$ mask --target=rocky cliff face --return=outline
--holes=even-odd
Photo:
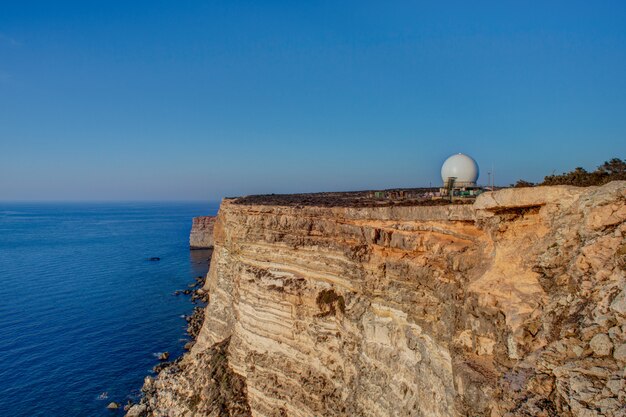
[[[626,242],[626,182],[614,182],[602,187],[579,188],[563,186],[505,190],[481,195],[473,206],[349,208],[298,207],[240,204],[231,199],[223,202],[214,228],[215,248],[206,288],[210,295],[205,321],[196,345],[180,362],[150,381],[145,402],[152,416],[229,415],[296,416],[624,416],[626,349]]]
[[[213,230],[216,219],[216,216],[202,216],[193,218],[192,227],[190,234],[190,249],[206,249],[213,248],[214,244],[213,235]]]

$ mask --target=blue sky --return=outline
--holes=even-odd
[[[18,1],[1,1],[0,6],[0,200],[216,200],[226,195],[406,187],[439,184],[439,166],[450,153],[466,152],[479,162],[483,183],[493,165],[499,185],[522,178],[536,182],[548,174],[582,166],[590,170],[611,157],[626,157],[626,1],[499,2],[239,1]]]

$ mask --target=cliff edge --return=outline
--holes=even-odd
[[[192,226],[190,234],[190,249],[208,249],[213,248],[214,244],[213,235],[213,230],[216,219],[216,216],[202,216],[198,217],[193,217]]]
[[[203,327],[192,350],[176,364],[146,382],[141,413],[157,416],[625,416],[626,316],[626,203],[626,181],[584,188],[561,186],[509,189],[481,195],[473,205],[394,207],[333,207],[250,204],[223,201],[214,229],[215,248],[205,289],[210,295]]]

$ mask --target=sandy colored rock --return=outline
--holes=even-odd
[[[590,343],[590,347],[593,351],[596,356],[609,356],[613,348],[613,344],[612,344],[610,339],[607,334],[597,334],[591,339]]]
[[[617,295],[611,304],[610,307],[613,311],[620,314],[624,316],[626,316],[626,289],[624,289]]]
[[[231,199],[223,202],[214,228],[215,248],[205,289],[210,295],[203,326],[195,344],[182,360],[150,382],[145,403],[150,415],[157,416],[444,416],[624,416],[623,352],[625,322],[620,296],[626,286],[623,263],[626,182],[614,182],[601,187],[539,187],[505,190],[481,195],[473,206],[397,207],[332,207],[235,204]]]
[[[136,404],[132,406],[131,406],[127,413],[126,412],[126,417],[145,417],[147,414],[147,409],[146,405],[142,404]]]
[[[614,354],[614,358],[619,361],[624,362],[626,362],[626,343],[624,343],[615,348]]]
[[[190,234],[190,249],[208,249],[213,248],[214,243],[213,236],[213,231],[216,218],[215,216],[202,216],[193,218],[192,227]]]

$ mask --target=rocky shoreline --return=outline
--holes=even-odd
[[[124,407],[127,417],[146,417],[151,413],[150,400],[156,393],[154,381],[166,369],[168,374],[174,375],[180,372],[179,364],[184,357],[195,344],[203,324],[205,314],[205,307],[209,300],[209,293],[203,288],[207,276],[199,276],[194,279],[194,282],[189,284],[187,288],[182,290],[177,290],[172,294],[175,296],[186,295],[190,295],[190,300],[194,305],[192,314],[183,316],[188,325],[186,331],[190,338],[189,342],[184,345],[185,353],[181,356],[169,362],[170,352],[164,352],[158,356],[161,362],[154,366],[153,369],[155,376],[147,376],[144,380],[144,386],[141,388],[142,396],[139,403],[133,403],[129,401]],[[212,252],[212,248],[209,252],[209,269]]]

